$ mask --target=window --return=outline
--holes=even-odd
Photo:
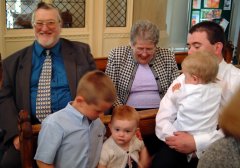
[[[31,18],[33,10],[35,9],[37,5],[41,0],[6,0],[6,25],[7,29],[28,29],[32,27],[31,24]],[[63,21],[63,27],[66,28],[81,28],[85,27],[85,0],[53,0],[52,4],[58,8],[60,10]]]
[[[188,27],[188,14],[189,6],[191,2],[191,0],[151,0],[151,4],[150,1],[142,0],[135,0],[134,2],[133,17],[133,23],[137,21],[138,20],[145,19],[149,20],[154,23],[159,27],[160,31],[160,36],[159,43],[160,47],[169,48],[172,50],[177,51],[185,51],[187,50],[186,46]]]
[[[107,0],[106,5],[106,17],[107,15],[106,22],[106,27],[126,27],[127,8],[127,0]]]
[[[33,10],[36,6],[39,1],[40,0],[6,0],[6,21],[6,25],[7,29],[16,29],[31,28],[31,15]]]

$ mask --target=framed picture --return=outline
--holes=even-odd
[[[194,25],[198,23],[199,23],[200,19],[200,11],[192,11],[191,25],[193,26]]]
[[[201,0],[193,0],[193,7],[191,8],[196,9],[200,9],[201,5]]]
[[[220,9],[202,9],[201,12],[201,21],[207,20],[220,19],[221,17],[222,10]]]
[[[219,8],[220,0],[204,0],[204,8]]]
[[[230,10],[231,8],[231,0],[225,0],[224,3],[224,10]]]

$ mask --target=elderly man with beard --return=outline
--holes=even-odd
[[[83,43],[70,41],[66,39],[60,38],[62,20],[59,11],[51,5],[43,2],[39,3],[32,16],[32,24],[35,36],[35,40],[33,44],[13,54],[4,60],[3,61],[3,83],[0,92],[0,127],[6,131],[2,144],[5,149],[4,155],[1,162],[1,167],[21,167],[19,147],[20,148],[18,132],[17,121],[19,111],[23,109],[28,111],[32,124],[37,123],[41,123],[41,120],[36,115],[36,110],[38,87],[41,72],[46,55],[44,54],[48,49],[51,57],[51,70],[52,68],[50,83],[50,93],[48,97],[50,97],[50,113],[53,113],[65,107],[69,101],[73,100],[76,95],[77,84],[80,78],[87,72],[97,68],[90,50],[89,45]]]

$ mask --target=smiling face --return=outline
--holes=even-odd
[[[156,47],[154,43],[152,41],[148,40],[137,39],[135,45],[132,46],[133,52],[133,54],[135,58],[139,64],[147,64],[151,61],[155,54]]]
[[[35,14],[35,17],[33,25],[35,36],[36,39],[41,46],[45,48],[52,48],[58,41],[60,36],[61,28],[61,22],[59,19],[59,15],[57,10],[55,9],[38,9]]]
[[[114,119],[109,126],[110,129],[112,134],[112,138],[113,138],[116,144],[117,144],[124,149],[128,150],[129,144],[133,136],[136,134],[137,126],[136,126],[137,124],[135,120],[124,120]]]

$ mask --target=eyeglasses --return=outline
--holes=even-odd
[[[139,54],[143,54],[145,52],[148,54],[154,54],[155,50],[155,47],[151,48],[143,48],[135,47],[135,51]]]
[[[45,21],[38,21],[34,23],[35,28],[39,29],[43,27],[45,25],[49,28],[55,28],[58,22],[57,22],[54,20],[49,20]]]

